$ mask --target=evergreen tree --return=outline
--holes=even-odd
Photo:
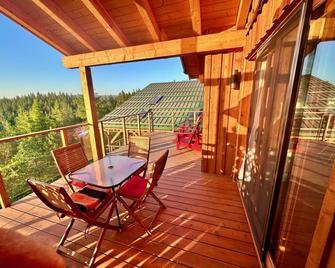
[[[43,111],[41,101],[38,99],[40,98],[36,98],[33,103],[31,109],[29,113],[30,127],[30,131],[33,132],[34,132],[47,129],[49,126],[49,122],[48,122],[46,114]]]

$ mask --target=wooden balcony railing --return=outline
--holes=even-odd
[[[39,131],[25,134],[3,138],[0,139],[0,144],[8,142],[20,140],[22,139],[34,137],[47,134],[60,132],[60,134],[63,146],[67,146],[69,144],[68,131],[68,130],[73,129],[80,127],[86,126],[89,124],[85,123],[80,123],[82,124],[78,124],[62,127]],[[0,173],[0,203],[2,208],[4,208],[10,206],[10,199],[2,176]]]
[[[146,113],[132,114],[124,116],[117,116],[111,117],[106,120],[100,120],[100,128],[102,131],[107,137],[106,139],[102,138],[104,150],[104,154],[107,148],[110,153],[114,148],[118,148],[123,145],[125,145],[129,142],[127,140],[128,136],[132,134],[141,135],[145,132],[149,133],[152,132],[161,131],[174,132],[178,126],[175,125],[178,123],[182,123],[186,119],[185,114],[192,114],[192,122],[194,125],[197,119],[197,115],[203,111],[199,110],[179,110],[175,111],[171,114],[167,114],[166,110],[162,109],[156,109],[155,112],[150,111]],[[118,121],[118,126],[104,126],[104,123],[115,121],[114,122]],[[155,123],[155,119],[159,119],[157,118],[162,118],[166,119],[164,123]],[[112,138],[111,132],[115,132],[115,134]],[[162,130],[163,125],[167,129]],[[170,123],[171,127],[167,127]],[[105,140],[107,140],[107,144],[105,144]]]
[[[124,116],[120,116],[112,117],[107,120],[100,120],[99,125],[100,137],[104,156],[108,151],[111,152],[113,148],[117,148],[128,143],[128,135],[141,135],[145,132],[149,133],[155,131],[155,127],[158,127],[162,125],[166,125],[166,123],[156,124],[154,123],[156,118],[165,118],[164,122],[171,122],[171,128],[164,131],[174,132],[176,128],[176,123],[182,123],[182,120],[185,120],[185,114],[193,114],[192,119],[189,115],[187,119],[195,123],[197,116],[201,111],[199,110],[194,111],[180,110],[176,111],[171,114],[167,114],[164,110],[154,112],[150,111],[145,114],[142,113],[138,114],[132,114]],[[87,123],[82,123],[73,125],[34,132],[0,139],[0,144],[43,135],[54,133],[59,133],[60,135],[63,147],[69,145],[69,130],[90,125]],[[10,206],[10,199],[2,176],[0,173],[0,203],[2,208]],[[114,121],[121,122],[121,127],[115,135],[112,138],[110,134],[110,129],[105,129],[104,124],[104,123]]]

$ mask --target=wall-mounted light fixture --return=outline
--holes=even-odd
[[[234,69],[231,76],[231,89],[235,90],[239,90],[240,88],[240,71],[239,73],[238,69]]]

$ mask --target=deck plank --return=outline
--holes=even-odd
[[[184,149],[176,151],[172,142],[173,136],[165,133],[153,134],[152,153],[150,157],[150,161],[156,160],[165,148],[170,149],[170,154],[165,171],[156,190],[157,194],[167,206],[157,219],[152,235],[148,237],[136,223],[127,223],[122,233],[107,231],[98,259],[98,267],[259,267],[249,228],[236,185],[230,178],[202,173],[200,169],[201,154]],[[51,246],[55,247],[63,232],[68,219],[60,219],[35,196],[32,194],[14,203],[10,208],[0,210],[0,228],[12,229],[27,235],[33,235],[35,239],[42,241]],[[85,239],[82,235],[85,225],[81,222],[76,222],[67,242],[67,246],[74,250],[79,250],[85,257],[90,255],[100,231],[93,227]],[[157,208],[157,204],[149,197],[145,206],[138,213],[145,223],[149,223]],[[64,258],[69,267],[82,267],[82,264],[68,258]],[[64,181],[58,180],[55,184],[62,185]],[[125,150],[121,150],[117,153],[123,154]]]

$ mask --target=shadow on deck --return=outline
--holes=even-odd
[[[230,178],[202,173],[200,169],[201,154],[185,149],[176,151],[172,142],[173,136],[168,133],[152,134],[152,152],[151,156],[153,161],[165,149],[170,149],[170,154],[165,171],[155,191],[162,199],[167,207],[160,215],[155,225],[152,235],[148,237],[136,223],[128,223],[122,233],[108,230],[100,250],[103,254],[97,258],[97,267],[221,267],[259,267],[249,228],[236,185]],[[52,211],[42,204],[35,195],[32,194],[15,203],[9,208],[0,210],[0,227],[15,230],[25,235],[29,235],[45,244],[55,246],[63,233],[69,219],[59,219]],[[100,231],[92,228],[85,239],[82,232],[86,226],[78,221],[69,236],[68,247],[78,251],[82,254],[89,256]],[[149,197],[145,208],[138,213],[148,224],[158,206]],[[84,265],[66,257],[67,267],[81,267]],[[64,183],[60,181],[55,183]]]

